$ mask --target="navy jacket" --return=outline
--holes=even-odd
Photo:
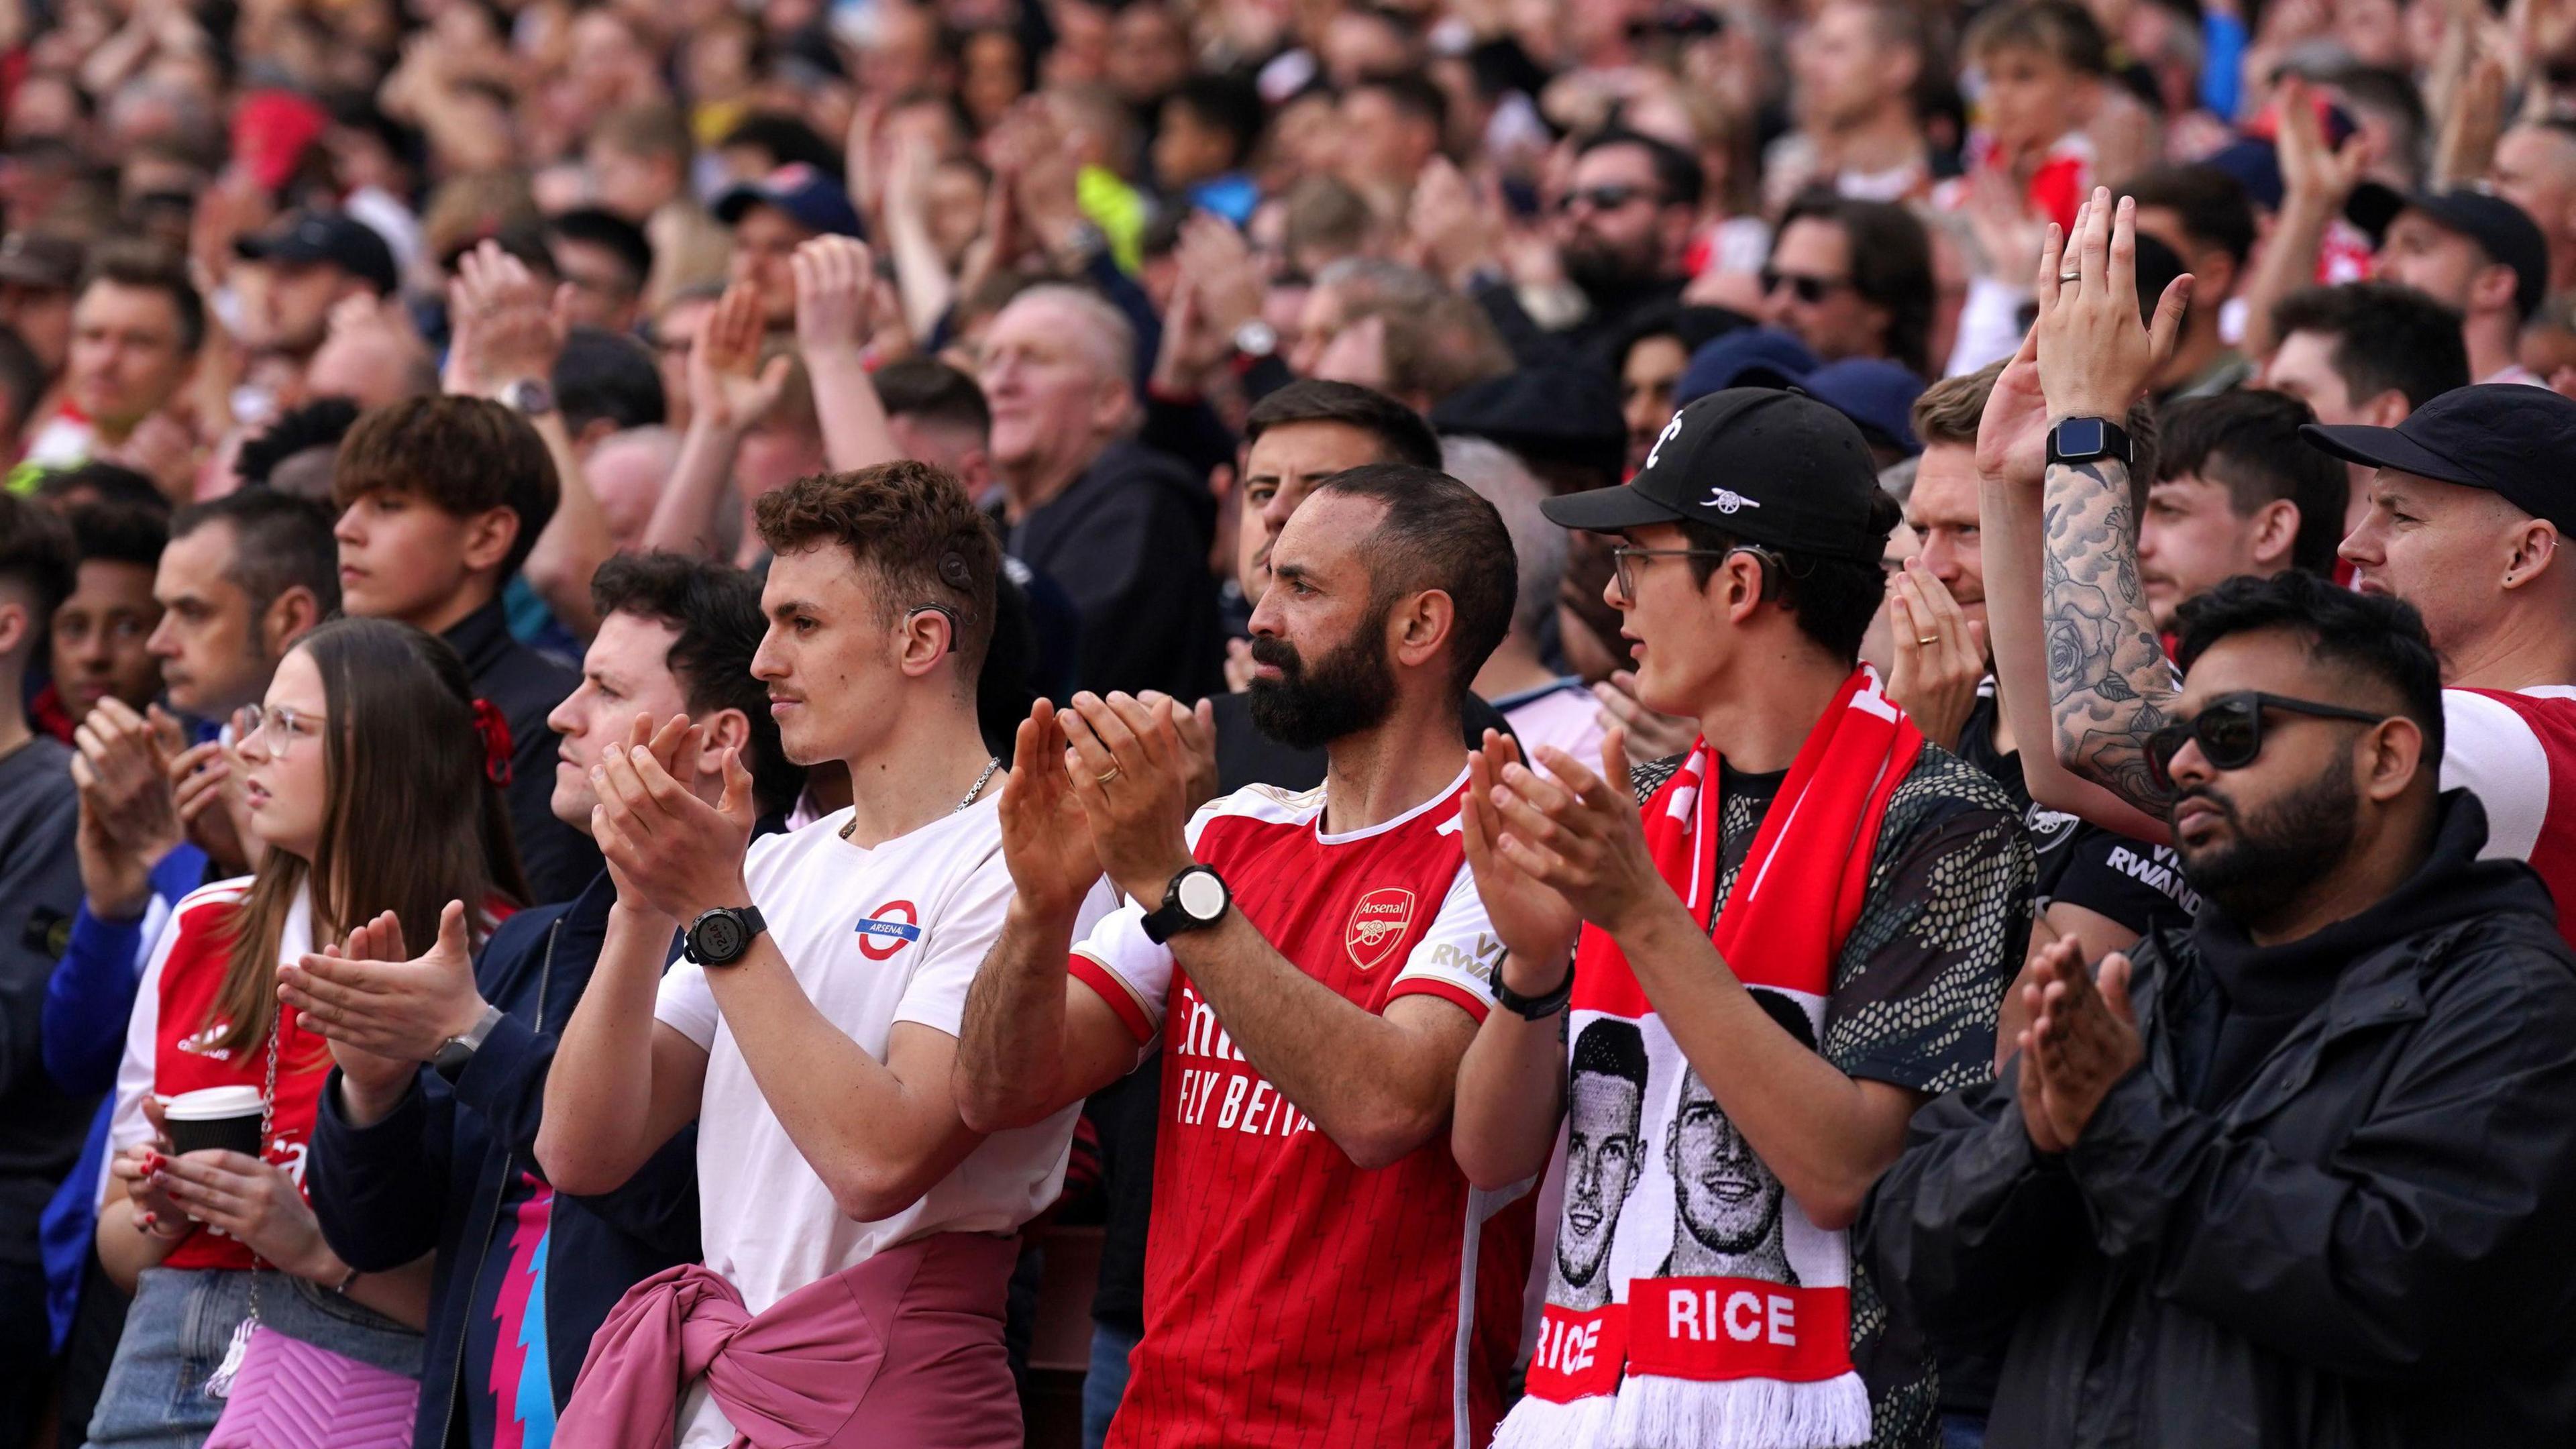
[[[425,1449],[468,1443],[463,1350],[475,1314],[488,1323],[497,1306],[480,1293],[486,1254],[510,1251],[511,1225],[503,1223],[505,1191],[519,1173],[538,1174],[534,1149],[556,1037],[586,986],[603,940],[615,889],[604,872],[572,901],[517,913],[486,942],[476,972],[482,996],[506,1012],[452,1087],[424,1066],[406,1100],[385,1120],[366,1129],[352,1126],[339,1107],[336,1070],[323,1091],[305,1183],[326,1239],[342,1258],[361,1271],[388,1271],[435,1249],[439,1256],[430,1307],[415,1446]],[[545,1339],[555,1408],[567,1402],[592,1336],[621,1295],[637,1281],[701,1255],[692,1125],[675,1136],[622,1189],[598,1198],[555,1197],[546,1248]]]

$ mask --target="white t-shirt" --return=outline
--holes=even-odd
[[[816,1009],[880,1062],[895,1022],[913,1022],[955,1036],[970,983],[1002,925],[1013,888],[1002,853],[997,789],[975,805],[867,850],[839,837],[852,812],[840,810],[803,829],[752,843],[745,880],[778,948]],[[1011,1233],[1051,1203],[1060,1188],[1077,1105],[1038,1125],[991,1135],[921,1199],[892,1217],[864,1223],[848,1219],[770,1110],[700,968],[683,960],[663,977],[655,1015],[710,1052],[699,1116],[698,1165],[705,1264],[733,1284],[755,1314],[809,1283],[857,1265],[885,1248],[938,1232]],[[1088,931],[1112,903],[1105,883],[1085,903],[1076,934]]]
[[[1546,746],[1560,750],[1590,768],[1597,768],[1604,731],[1601,704],[1579,680],[1568,679],[1492,702],[1507,720],[1525,756],[1535,760],[1537,747]]]

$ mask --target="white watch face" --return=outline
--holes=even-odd
[[[1193,872],[1183,876],[1178,883],[1177,896],[1182,912],[1195,921],[1212,921],[1222,914],[1226,901],[1226,892],[1220,880],[1211,873]]]

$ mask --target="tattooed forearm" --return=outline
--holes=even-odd
[[[2145,738],[2165,723],[2177,686],[2138,577],[2126,465],[2108,458],[2080,464],[2052,464],[2047,468],[2044,501],[2043,618],[2057,754],[2065,767],[2147,811],[2161,813],[2168,799],[2147,771]]]

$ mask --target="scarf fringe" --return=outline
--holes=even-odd
[[[1504,1419],[1491,1442],[1491,1449],[1609,1449],[1616,1401],[1606,1393],[1560,1403],[1530,1395],[1519,1400]]]
[[[1833,1449],[1866,1443],[1873,1428],[1867,1388],[1855,1371],[1828,1380],[1801,1382],[1754,1378],[1710,1382],[1631,1373],[1617,1392],[1609,1442],[1623,1449]]]

